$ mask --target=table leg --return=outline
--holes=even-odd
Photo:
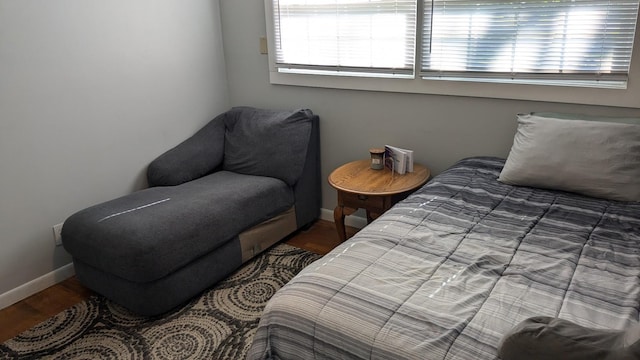
[[[337,205],[334,210],[334,220],[338,234],[339,239],[342,243],[347,239],[346,232],[345,221],[345,217],[354,213],[357,209],[355,208],[347,207],[343,205]]]
[[[338,234],[338,235],[340,242],[344,242],[346,239],[346,231],[344,221],[345,220],[344,207],[339,205],[335,207],[334,212],[334,220]]]

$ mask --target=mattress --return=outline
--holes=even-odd
[[[274,295],[266,307],[247,359],[497,359],[497,346],[502,336],[518,323],[532,316],[559,317],[587,327],[621,329],[638,320],[640,290],[640,203],[610,201],[564,192],[506,185],[496,181],[505,160],[478,156],[463,160],[438,176],[328,254],[305,269]]]

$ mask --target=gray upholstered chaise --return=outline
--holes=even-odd
[[[152,315],[164,312],[182,303],[225,277],[243,263],[291,233],[313,222],[319,215],[320,203],[319,145],[318,118],[308,110],[274,111],[240,107],[221,114],[190,138],[159,157],[150,164],[147,173],[149,188],[77,212],[65,221],[62,232],[63,246],[73,257],[77,277],[84,285],[139,314]]]

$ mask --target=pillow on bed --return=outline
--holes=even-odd
[[[541,112],[535,112],[530,114],[538,117],[571,120],[597,121],[602,122],[631,124],[640,125],[640,118],[611,117],[594,115],[579,114],[565,113]]]
[[[624,119],[593,117],[587,117],[583,120],[564,114],[531,114],[518,114],[518,127],[511,150],[498,180],[506,184],[536,187],[568,191],[601,198],[626,201],[640,201],[640,119]]]
[[[635,324],[625,330],[606,330],[586,328],[566,320],[548,317],[534,317],[521,322],[502,338],[498,348],[498,354],[502,360],[519,360],[552,359],[574,360],[583,359],[597,360],[604,359],[611,360],[636,359],[640,358],[640,324]]]

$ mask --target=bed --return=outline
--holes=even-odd
[[[604,199],[570,192],[507,184],[498,180],[505,165],[504,158],[474,157],[459,161],[324,257],[306,268],[270,299],[260,322],[247,359],[496,359],[501,338],[524,319],[537,316],[560,318],[585,327],[603,329],[623,329],[638,321],[640,302],[640,202]]]

